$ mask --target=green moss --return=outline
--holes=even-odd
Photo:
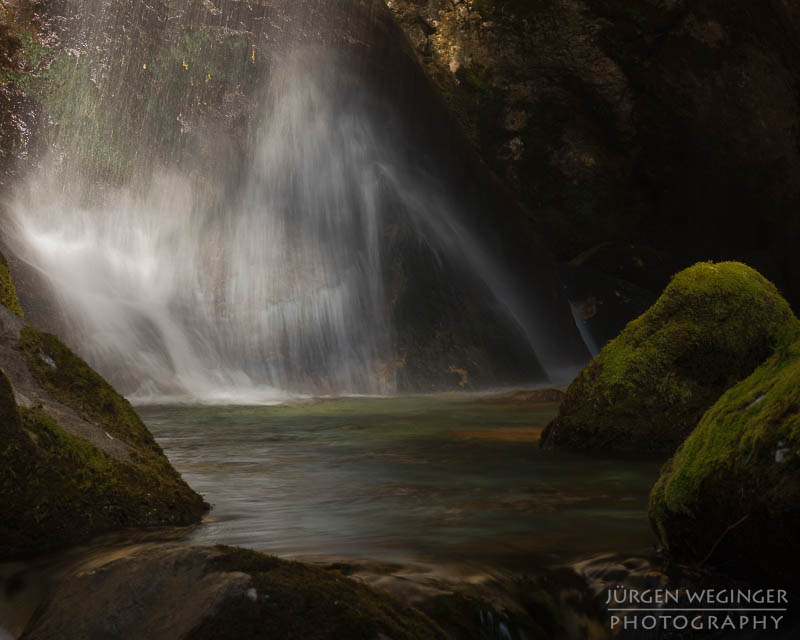
[[[16,79],[17,85],[41,104],[53,123],[43,131],[49,143],[60,148],[87,177],[115,183],[125,182],[143,165],[149,172],[154,161],[174,161],[197,156],[198,139],[182,125],[190,116],[220,105],[225,98],[256,84],[265,71],[265,61],[244,35],[220,35],[213,30],[202,28],[180,28],[155,40],[144,35],[133,41],[136,46],[113,49],[98,57],[91,53],[75,56],[65,51],[43,47],[30,35],[24,41],[21,70]]]
[[[126,527],[189,523],[197,520],[205,509],[203,502],[182,480],[165,459],[148,454],[135,456],[128,462],[115,459],[85,440],[72,435],[60,428],[55,420],[41,410],[21,409],[21,427],[5,441],[0,453],[0,510],[4,515],[0,527],[0,557],[14,557],[79,541],[94,534]]]
[[[4,372],[0,368],[0,442],[7,443],[19,433],[21,423],[19,414],[12,388]]]
[[[51,56],[50,50],[39,42],[33,33],[25,32],[19,35],[22,46],[20,53],[20,61],[22,68],[27,71],[37,73],[49,63]],[[29,77],[23,76],[20,81],[24,83],[29,82]]]
[[[705,414],[697,427],[666,465],[651,494],[649,514],[655,530],[673,557],[681,561],[698,562],[705,559],[740,574],[795,579],[800,564],[795,559],[796,534],[800,527],[800,341],[784,347],[750,376],[723,395]]]
[[[480,14],[483,19],[489,19],[493,17],[497,7],[492,0],[472,0],[470,5],[471,10]]]
[[[17,81],[18,86],[27,94],[41,104],[53,124],[43,129],[49,144],[57,145],[71,156],[87,175],[102,180],[118,181],[132,172],[136,136],[125,135],[123,128],[128,122],[117,114],[112,106],[114,98],[104,97],[97,79],[102,69],[87,56],[74,57],[62,51],[42,47],[29,37],[29,45],[24,49],[22,70]]]
[[[53,336],[26,327],[21,333],[19,345],[35,380],[56,399],[68,406],[112,437],[130,446],[128,459],[115,459],[91,443],[66,431],[49,415],[42,410],[17,409],[5,377],[0,385],[0,412],[5,416],[0,444],[0,512],[4,514],[0,530],[0,557],[14,557],[75,542],[94,534],[126,527],[192,523],[198,520],[207,507],[200,496],[193,492],[172,467],[129,403],[84,362]]]
[[[800,324],[774,286],[754,270],[739,263],[700,263],[676,275],[659,300],[643,315],[629,324],[618,338],[607,345],[570,386],[558,416],[544,433],[543,443],[554,446],[641,451],[672,451],[694,428],[702,415],[727,389],[748,375],[771,354],[779,343],[797,335]]]
[[[493,89],[486,75],[486,69],[478,64],[473,66],[466,66],[460,67],[456,73],[456,76],[468,92],[486,97],[490,96]]]
[[[212,566],[217,571],[240,571],[251,575],[255,601],[246,594],[231,597],[224,601],[217,612],[205,620],[187,636],[189,640],[215,639],[227,637],[245,640],[274,638],[306,640],[341,638],[369,640],[379,637],[428,640],[446,637],[439,627],[420,612],[389,596],[343,576],[338,572],[285,561],[246,550],[220,547],[222,554]]]
[[[459,67],[455,75],[456,82],[452,83],[452,77],[449,73],[440,85],[446,104],[478,149],[487,150],[497,143],[498,125],[504,102],[503,92],[493,84],[488,70],[480,64]]]
[[[23,312],[18,299],[15,287],[13,283],[6,258],[0,253],[0,302],[19,316],[23,318]]]
[[[39,332],[27,326],[21,331],[19,344],[31,372],[38,383],[62,403],[72,408],[89,421],[100,426],[113,436],[135,447],[144,447],[161,456],[162,451],[129,402],[119,394],[94,370],[53,335]]]

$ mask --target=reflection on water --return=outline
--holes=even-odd
[[[191,542],[235,544],[292,556],[331,555],[407,560],[477,557],[499,561],[536,554],[555,554],[558,558],[593,552],[646,548],[653,542],[645,518],[647,494],[659,468],[653,461],[605,459],[540,451],[537,441],[538,432],[555,413],[554,405],[525,405],[476,397],[444,396],[321,399],[288,406],[248,407],[143,407],[139,412],[184,478],[213,505],[209,523],[193,532]]]

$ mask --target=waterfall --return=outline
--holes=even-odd
[[[71,83],[83,73],[97,89],[96,93],[59,96],[63,120],[55,129],[53,151],[17,193],[10,206],[22,257],[51,280],[67,319],[69,342],[125,392],[140,400],[192,398],[212,402],[269,402],[293,393],[391,393],[396,385],[392,373],[397,354],[391,306],[389,249],[398,228],[405,228],[439,261],[464,265],[470,276],[517,329],[531,355],[541,340],[501,267],[459,217],[459,204],[429,168],[413,159],[397,107],[370,90],[352,59],[324,43],[293,40],[276,45],[261,75],[251,81],[261,47],[215,30],[215,37],[195,47],[184,31],[174,31],[169,62],[149,60],[146,44],[110,49],[88,74],[80,55],[64,59]],[[227,45],[236,64],[251,75],[236,75],[237,85],[256,84],[242,93],[217,91],[218,114],[202,107],[219,71],[209,66]],[[80,20],[80,38],[114,30],[95,16],[89,26]],[[253,114],[245,124],[232,123],[225,101],[247,103],[237,109]],[[150,80],[148,66],[165,68],[166,82]],[[197,21],[196,14],[179,14],[183,22]],[[103,129],[105,117],[116,121]]]

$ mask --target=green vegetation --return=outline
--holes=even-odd
[[[487,19],[491,18],[496,10],[496,4],[491,0],[472,0],[470,4],[471,10],[480,14],[483,19]]]
[[[188,640],[199,640],[232,637],[248,640],[275,638],[306,640],[341,638],[368,640],[381,637],[390,637],[396,640],[432,640],[446,637],[443,631],[422,613],[390,596],[348,578],[337,572],[286,561],[247,550],[224,547],[218,547],[222,554],[212,565],[214,569],[223,572],[242,572],[252,575],[252,592],[233,596],[224,601],[218,611],[205,620],[188,635]]]
[[[493,85],[486,68],[480,65],[460,66],[455,75],[456,82],[453,82],[451,73],[440,79],[439,86],[448,108],[473,142],[479,148],[486,148],[493,144],[491,137],[495,122],[499,116],[503,103],[502,92]]]
[[[23,46],[20,55],[20,71],[12,76],[19,88],[39,102],[55,124],[45,129],[47,142],[67,152],[88,177],[113,183],[125,182],[143,164],[150,170],[154,161],[175,159],[175,155],[192,159],[196,154],[198,141],[183,125],[190,117],[220,106],[224,98],[257,84],[256,79],[264,74],[265,61],[244,35],[221,36],[203,28],[186,28],[151,43],[145,36],[133,50],[114,50],[100,57],[87,54],[76,56],[61,50],[44,47],[30,34],[21,34]]]
[[[2,304],[19,316],[23,318],[23,312],[18,299],[15,287],[13,283],[6,258],[0,253],[0,304]]]
[[[0,453],[0,498],[3,520],[0,526],[0,557],[14,557],[79,541],[93,534],[126,527],[189,523],[197,520],[205,509],[202,501],[181,479],[164,458],[156,461],[152,455],[131,455],[131,461],[116,460],[87,441],[67,433],[49,416],[41,410],[21,409],[21,422],[13,426]]]
[[[20,345],[31,373],[39,384],[61,402],[72,408],[88,421],[98,425],[110,434],[132,446],[145,448],[157,455],[162,455],[162,451],[128,401],[120,395],[94,370],[53,335],[39,332],[27,326],[21,332]]]
[[[96,427],[99,435],[125,443],[127,451],[118,449],[118,457],[113,457],[90,442],[67,431],[41,407],[30,409],[17,406],[10,381],[0,369],[0,555],[1,559],[18,557],[80,541],[91,535],[126,527],[192,523],[197,521],[207,508],[201,497],[191,490],[172,467],[130,404],[99,375],[54,336],[25,327],[20,333],[19,350],[33,377],[43,389]],[[8,285],[13,293],[13,284],[7,276]]]
[[[43,47],[32,34],[22,33],[23,48],[20,53],[20,70],[14,77],[17,87],[42,105],[54,124],[45,128],[45,136],[51,144],[60,146],[79,162],[88,175],[103,180],[117,181],[130,174],[132,168],[134,136],[126,136],[116,112],[112,107],[113,96],[104,96],[98,81],[101,66],[92,62],[89,56],[73,56],[65,52]]]
[[[12,388],[4,372],[0,368],[0,442],[6,442],[12,440],[18,432],[21,424],[19,413],[15,400]]]
[[[740,263],[709,263],[698,264],[676,275],[658,301],[643,315],[629,324],[620,336],[607,345],[570,386],[558,417],[549,425],[542,438],[544,445],[572,448],[648,452],[671,452],[695,427],[703,413],[730,387],[748,375],[768,357],[780,343],[797,336],[800,324],[774,286],[754,270]]]
[[[795,553],[796,534],[800,529],[800,341],[785,345],[749,377],[731,389],[705,414],[697,427],[666,465],[651,494],[649,514],[653,527],[672,557],[677,560],[696,563],[706,561],[747,577],[776,579],[787,582],[795,580],[800,566]]]
[[[33,376],[46,391],[100,429],[97,434],[123,442],[131,448],[118,459],[101,450],[89,441],[66,431],[44,410],[17,407],[9,380],[0,372],[0,511],[3,515],[0,525],[0,558],[12,558],[76,542],[94,534],[126,527],[192,523],[198,520],[207,507],[174,470],[128,402],[116,393],[110,385],[55,337],[26,327],[21,333],[19,346]]]

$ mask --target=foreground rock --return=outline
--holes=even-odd
[[[87,548],[77,548],[23,567],[0,566],[0,636],[4,626],[14,635],[30,640],[62,637],[169,640],[201,638],[251,640],[255,638],[357,640],[451,639],[468,640],[542,638],[560,639],[605,637],[603,610],[581,576],[568,568],[549,569],[534,561],[512,570],[486,566],[472,558],[469,562],[453,564],[398,564],[349,558],[317,558],[313,565],[285,561],[248,550],[225,547],[191,547],[183,544],[142,540],[119,545],[108,538]],[[13,595],[2,597],[13,583]]]
[[[394,640],[433,640],[446,637],[443,631],[424,614],[392,597],[346,577],[338,572],[290,562],[243,549],[187,547],[176,543],[127,547],[93,554],[64,571],[26,626],[23,637],[29,640],[69,637],[166,640],[235,638],[245,640],[260,638],[305,639],[341,638],[367,640],[390,637]]]
[[[126,527],[192,523],[198,521],[208,505],[180,478],[129,403],[54,336],[37,332],[8,308],[0,306],[0,514],[0,559],[16,557],[80,541],[93,534]]]
[[[611,451],[650,452],[671,452],[690,433],[706,410],[730,387],[748,375],[770,355],[779,341],[797,333],[799,325],[789,306],[772,284],[751,268],[739,263],[700,263],[676,275],[656,304],[638,319],[630,323],[619,337],[607,345],[570,386],[557,418],[545,430],[542,439],[543,446]]]
[[[653,526],[670,556],[681,562],[712,564],[735,576],[796,585],[800,563],[796,551],[797,534],[800,527],[800,341],[789,346],[784,345],[748,378],[728,391],[703,417],[699,425],[665,466],[651,494],[649,514]]]

